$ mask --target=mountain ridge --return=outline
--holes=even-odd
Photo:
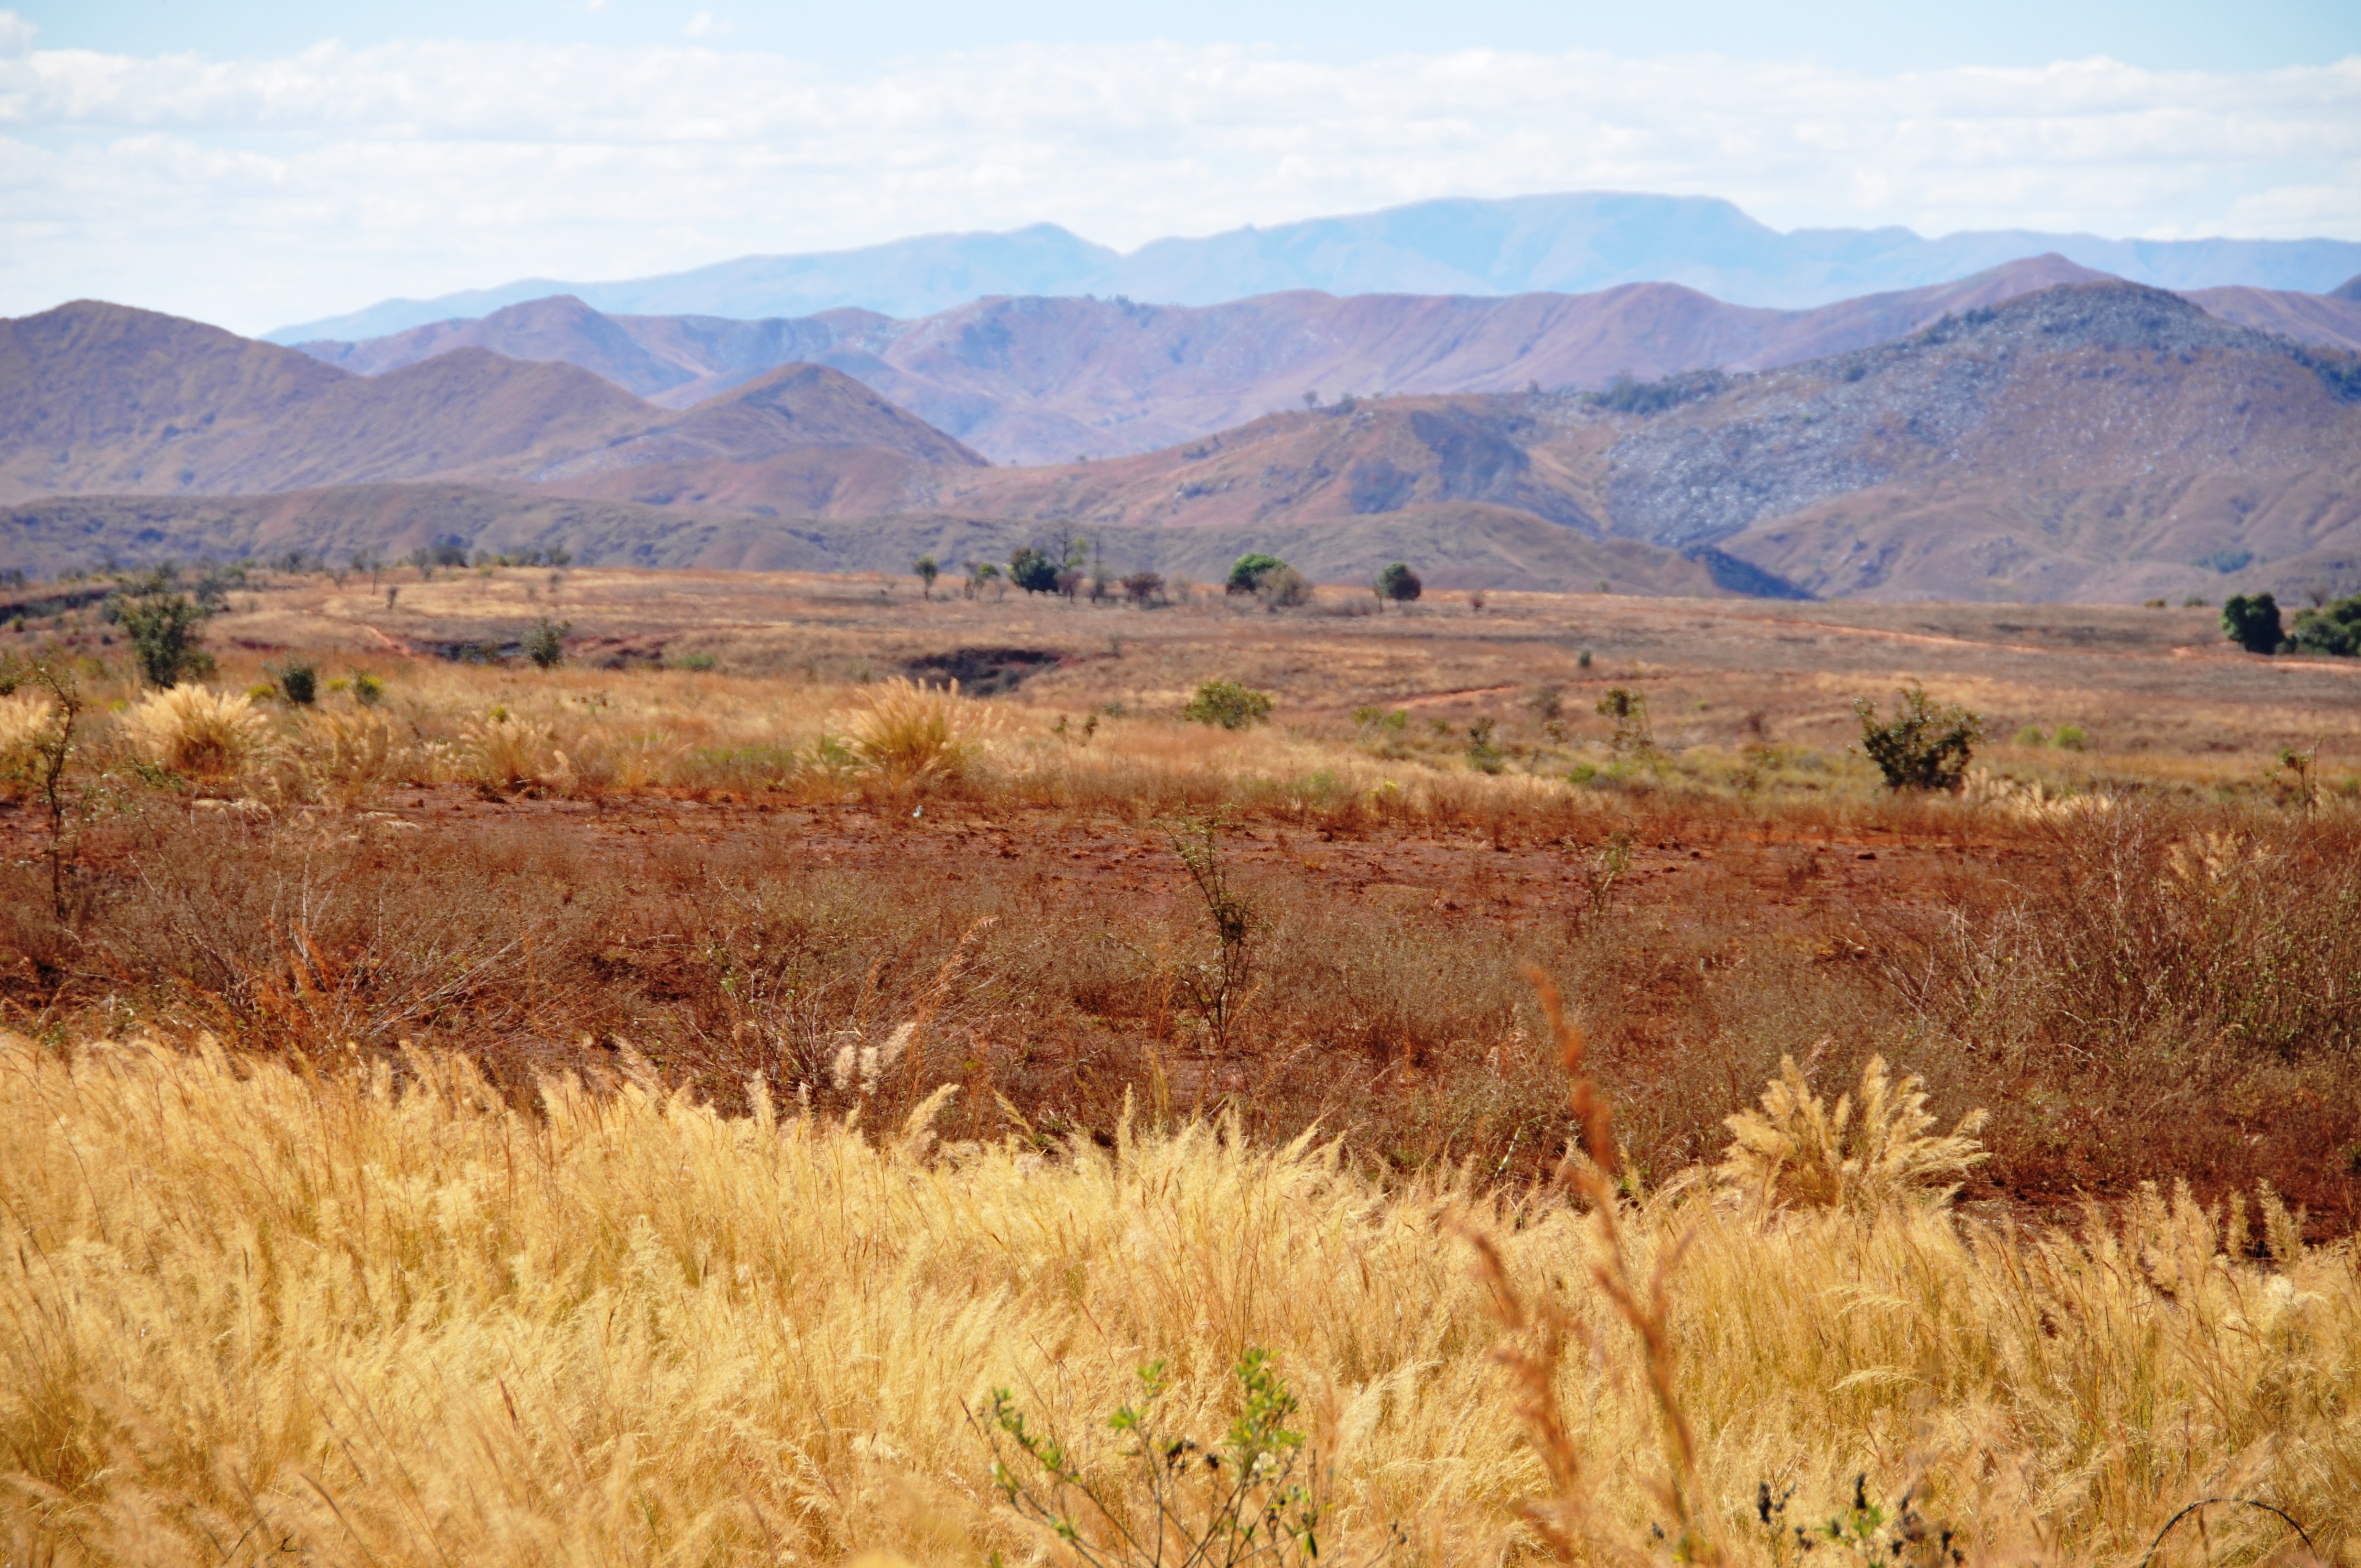
[[[832,367],[794,363],[677,411],[656,407],[572,364],[522,364],[470,345],[371,378],[153,313],[93,304],[0,324],[0,358],[19,375],[21,428],[0,422],[0,502],[21,496],[0,545],[19,555],[153,553],[163,540],[258,538],[256,518],[342,540],[439,528],[467,548],[525,527],[584,531],[600,552],[645,564],[806,563],[832,549],[848,562],[953,523],[977,539],[1074,532],[1155,541],[1186,557],[1182,537],[1256,541],[1286,553],[1318,540],[1320,571],[1356,576],[1412,551],[1483,586],[1625,577],[1653,592],[1799,589],[1848,597],[2054,599],[2361,588],[2361,356],[2306,345],[2216,318],[2171,292],[2111,280],[2066,283],[1942,314],[1906,335],[1764,371],[1694,371],[1606,390],[1428,392],[1301,406],[1151,453],[1042,467],[1001,467]],[[970,317],[940,340],[1030,375],[1019,341],[969,340]],[[61,430],[99,444],[61,452],[48,441]],[[281,496],[301,488],[317,503],[291,513]],[[60,462],[82,496],[57,496]]]
[[[2333,240],[2133,240],[2019,231],[1971,231],[1927,238],[1904,228],[1774,230],[1720,199],[1588,191],[1497,199],[1450,198],[1190,238],[1168,236],[1124,255],[1048,223],[1000,233],[937,234],[846,250],[741,258],[652,278],[587,283],[534,279],[423,301],[386,301],[356,312],[274,329],[261,335],[273,343],[373,337],[553,294],[571,293],[607,313],[789,317],[851,306],[901,318],[930,315],[988,296],[1117,294],[1164,304],[1207,305],[1279,291],[1454,293],[1589,292],[1628,282],[1677,282],[1736,304],[1804,310],[1855,295],[1928,286],[2028,256],[2055,252],[2092,269],[2173,290],[2229,285],[2321,292],[2361,269],[2361,243]]]

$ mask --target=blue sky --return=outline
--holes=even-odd
[[[94,295],[251,330],[527,276],[591,280],[679,270],[743,254],[851,247],[916,234],[1055,223],[1112,246],[1445,197],[1613,189],[1726,197],[1775,227],[1905,225],[1925,234],[2005,227],[2159,236],[2361,237],[2361,3],[2253,0],[2237,7],[1987,0],[1974,5],[1527,3],[1089,5],[1073,0],[757,5],[728,0],[422,0],[397,7],[141,0],[0,0],[0,316]]]
[[[678,40],[705,15],[698,38],[806,59],[833,68],[868,68],[916,54],[1009,44],[1261,43],[1323,60],[1478,47],[1543,54],[1586,49],[1634,58],[1707,49],[1753,60],[1817,59],[1854,70],[1880,72],[1963,65],[2028,66],[2099,55],[2152,70],[2259,70],[2361,55],[2361,5],[2346,0],[2246,0],[2235,6],[2176,0],[2071,4],[2015,0],[1968,5],[1801,3],[1478,0],[1269,5],[1250,0],[1193,0],[1190,5],[1111,5],[1098,0],[770,5],[686,0],[423,0],[401,5],[321,5],[311,0],[192,4],[187,0],[19,0],[16,11],[39,27],[44,45],[130,54],[188,50],[215,58],[290,53],[330,37],[356,46],[425,38],[647,46]]]

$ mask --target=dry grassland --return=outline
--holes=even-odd
[[[1977,1560],[2134,1562],[2183,1505],[2231,1492],[2282,1507],[2337,1562],[2356,1527],[2352,1232],[2361,1177],[2361,668],[2231,652],[2206,611],[1771,604],[1497,595],[1386,610],[1338,589],[1277,615],[1198,590],[1159,609],[919,595],[910,581],[512,570],[397,581],[253,578],[208,630],[220,666],[203,695],[143,696],[88,609],[41,616],[5,642],[69,651],[88,707],[55,820],[25,763],[46,711],[25,687],[0,716],[17,799],[0,812],[0,1013],[14,1029],[0,1191],[18,1249],[2,1297],[18,1344],[0,1389],[16,1562],[826,1562],[872,1548],[941,1563],[1043,1551],[994,1500],[961,1406],[1005,1384],[1068,1436],[1094,1431],[1141,1362],[1168,1357],[1191,1420],[1218,1430],[1229,1367],[1268,1347],[1336,1473],[1337,1562],[1404,1530],[1398,1561],[1491,1562],[1569,1553],[1782,1561],[1863,1485]],[[1881,1055],[1924,1077],[1942,1124],[1989,1110],[1960,1207],[1766,1208],[1708,1191],[1727,1126],[1791,1056],[1826,1090]],[[1963,795],[1893,796],[1857,755],[1851,702],[1912,679],[1983,712],[1991,737]],[[1554,1183],[1570,1146],[1565,1070],[1527,969],[1554,976],[1582,1019],[1632,1185],[1590,1217]],[[2276,1516],[2247,1508],[2180,1526],[2158,1562],[2296,1560]],[[1526,1420],[1543,1302],[1571,1315],[1548,1374],[1578,1456]],[[1209,678],[1271,693],[1270,723],[1227,732],[1178,717]],[[1652,1354],[1592,1269],[1645,1287],[1686,1235]],[[544,613],[571,625],[558,669],[441,656],[513,644]],[[1679,1474],[1654,1377],[1698,1435],[1681,1507],[1651,1488]],[[240,693],[316,663],[317,702]],[[1644,698],[1645,730],[1596,711],[1614,687]],[[1759,1485],[1792,1497],[1780,1535],[1754,1517]],[[1510,1297],[1483,1282],[1476,1234],[1496,1238]],[[955,703],[894,684],[957,673]]]

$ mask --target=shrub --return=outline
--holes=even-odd
[[[485,720],[469,719],[462,725],[457,758],[462,775],[483,789],[539,788],[565,791],[575,784],[574,770],[565,752],[556,746],[553,727],[517,720],[498,710]]]
[[[1312,591],[1310,583],[1292,567],[1282,565],[1264,573],[1257,578],[1255,592],[1257,598],[1269,609],[1298,607],[1309,601]]]
[[[1418,575],[1405,563],[1396,562],[1386,566],[1378,575],[1376,584],[1377,594],[1382,598],[1403,604],[1417,600],[1422,592],[1422,583]]]
[[[2288,641],[2295,650],[2302,652],[2344,657],[2361,657],[2361,595],[2355,595],[2319,609],[2298,611]]]
[[[961,696],[957,681],[939,689],[896,676],[864,696],[864,708],[851,720],[848,738],[851,751],[862,768],[879,775],[892,787],[904,788],[960,778],[987,741],[995,723],[994,712],[983,704]]]
[[[1618,754],[1644,756],[1654,751],[1645,695],[1620,686],[1609,688],[1596,704],[1597,714],[1610,720],[1615,728],[1609,742]]]
[[[1148,1568],[1161,1563],[1223,1564],[1315,1564],[1320,1561],[1321,1475],[1306,1453],[1306,1435],[1290,1426],[1300,1407],[1262,1349],[1250,1347],[1234,1371],[1242,1394],[1240,1412],[1218,1443],[1190,1439],[1162,1407],[1173,1378],[1162,1360],[1138,1368],[1139,1402],[1117,1409],[1106,1425],[1136,1444],[1126,1451],[1139,1477],[1128,1492],[1098,1477],[1087,1453],[1032,1429],[1008,1388],[995,1388],[983,1411],[970,1417],[991,1448],[993,1486],[1020,1516],[1066,1545],[1080,1562],[1100,1568]]]
[[[1010,581],[1029,594],[1059,591],[1061,563],[1036,547],[1023,546],[1015,551],[1009,560],[1007,575]]]
[[[2080,751],[2083,750],[2088,742],[2086,733],[2081,727],[2073,725],[2061,725],[2055,733],[2052,743],[2058,749]]]
[[[1980,717],[1958,705],[1935,705],[1918,682],[1900,691],[1895,714],[1890,721],[1879,723],[1875,704],[1864,697],[1852,705],[1861,723],[1861,750],[1878,765],[1889,788],[1956,791],[1963,782],[1975,743],[1983,738]]]
[[[350,692],[355,701],[365,707],[373,707],[382,699],[384,689],[382,681],[372,674],[356,673],[349,682]]]
[[[365,709],[357,711],[320,711],[307,718],[298,739],[297,766],[306,793],[314,798],[348,806],[365,798],[379,785],[394,781],[401,770],[406,755],[391,724],[380,714]]]
[[[1145,608],[1158,601],[1161,597],[1165,585],[1163,577],[1151,570],[1129,574],[1122,579],[1122,587],[1128,600],[1134,605]]]
[[[1254,593],[1257,590],[1264,576],[1273,571],[1286,568],[1287,564],[1276,556],[1260,553],[1249,553],[1239,557],[1234,564],[1224,584],[1225,592],[1232,595]]]
[[[112,605],[112,615],[132,645],[145,680],[153,686],[165,689],[177,685],[184,677],[209,674],[213,661],[202,649],[203,624],[210,613],[186,595],[158,593],[121,598]]]
[[[921,555],[912,565],[912,570],[922,581],[922,597],[930,599],[932,587],[940,575],[940,565],[932,555]]]
[[[319,683],[316,668],[307,661],[292,660],[280,666],[274,672],[277,692],[290,706],[311,707],[316,701]]]
[[[563,640],[571,624],[553,622],[547,616],[542,616],[523,638],[522,648],[526,657],[536,666],[544,670],[554,668],[562,663],[566,656]]]
[[[2285,639],[2280,611],[2272,595],[2266,593],[2255,596],[2234,596],[2225,600],[2220,620],[2226,639],[2235,642],[2249,652],[2267,654],[2274,652]]]
[[[1968,1113],[1949,1136],[1927,1137],[1935,1119],[1926,1112],[1922,1081],[1915,1075],[1894,1080],[1883,1058],[1872,1056],[1863,1070],[1858,1107],[1850,1094],[1840,1097],[1832,1112],[1811,1087],[1791,1056],[1782,1058],[1780,1074],[1762,1095],[1760,1111],[1741,1111],[1725,1119],[1735,1140],[1715,1173],[1720,1183],[1772,1207],[1788,1204],[1871,1212],[1899,1203],[1947,1203],[1968,1169],[1987,1157],[1973,1135],[1988,1118],[1981,1109]]]
[[[266,718],[247,695],[218,695],[201,685],[173,685],[148,696],[131,708],[125,719],[135,744],[165,768],[194,777],[220,777],[236,773],[262,743]]]
[[[1232,681],[1215,680],[1203,683],[1181,713],[1184,719],[1235,730],[1267,721],[1272,707],[1272,698],[1268,694]]]

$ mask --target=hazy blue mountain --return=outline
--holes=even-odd
[[[275,343],[367,339],[446,319],[473,319],[519,302],[569,293],[604,313],[763,318],[858,306],[904,319],[933,314],[985,296],[1116,294],[1159,304],[1206,305],[1301,288],[1341,295],[1588,292],[1632,282],[1677,282],[1740,305],[1802,310],[1863,294],[1924,287],[2046,252],[2135,281],[2179,291],[2235,285],[2321,293],[2361,271],[2361,243],[2322,239],[2145,241],[2019,231],[1967,232],[1927,240],[1905,228],[1773,230],[1720,199],[1593,192],[1488,200],[1438,200],[1376,212],[1151,243],[1126,256],[1047,224],[1005,234],[938,235],[848,251],[742,258],[662,277],[596,284],[534,280],[427,301],[390,301],[349,315],[297,324],[267,334]]]

